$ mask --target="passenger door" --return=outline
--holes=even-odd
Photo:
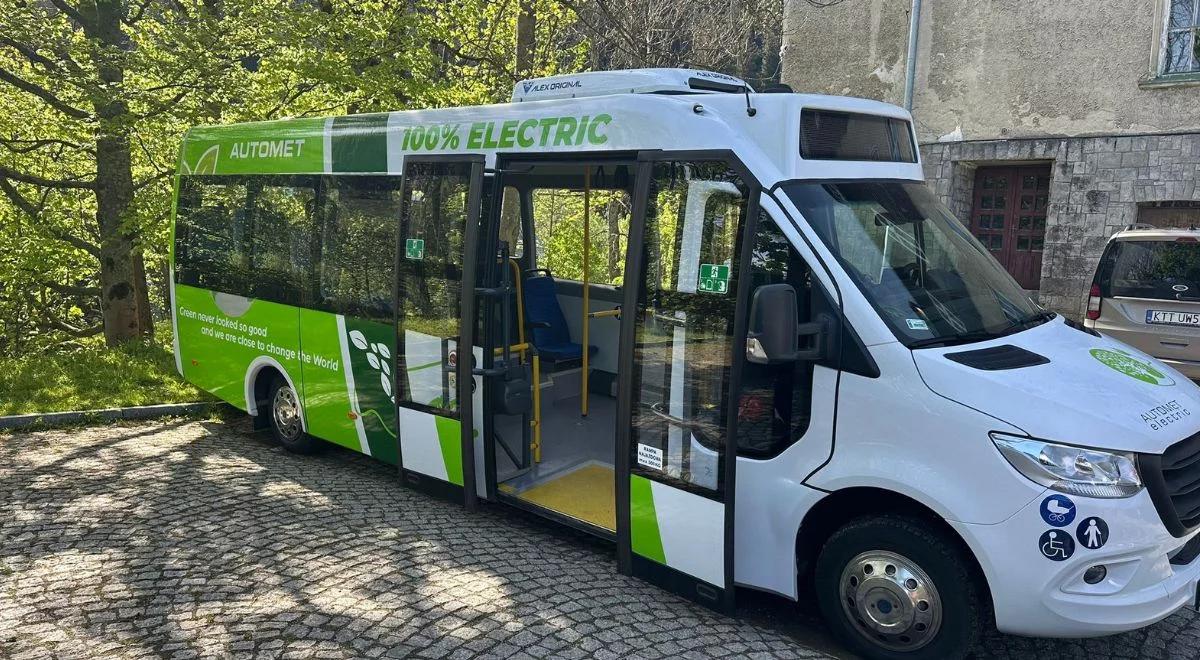
[[[716,609],[733,609],[733,511],[736,417],[734,401],[743,355],[735,338],[745,335],[745,310],[739,309],[740,265],[745,261],[741,231],[751,213],[752,185],[730,160],[656,160],[642,162],[626,271],[627,288],[621,332],[622,352],[618,415],[617,478],[619,558],[621,569]]]
[[[462,501],[470,508],[475,504],[474,420],[477,416],[471,367],[480,357],[474,348],[475,296],[469,295],[476,282],[476,250],[481,201],[483,157],[429,157],[405,159],[402,209],[397,240],[396,331],[393,394],[398,410],[398,438],[402,478],[407,485]]]

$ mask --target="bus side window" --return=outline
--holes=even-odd
[[[315,180],[311,177],[264,177],[250,187],[247,224],[250,269],[252,277],[249,295],[286,304],[300,305],[310,265],[311,250],[310,246],[314,223],[316,192]]]
[[[744,367],[738,406],[738,440],[739,454],[756,457],[767,457],[777,455],[800,439],[809,427],[814,362],[806,361],[775,365],[754,364],[747,361]],[[781,283],[790,284],[796,291],[801,324],[811,320],[816,311],[830,308],[829,299],[807,265],[770,217],[761,211],[751,259],[751,290],[763,285]]]
[[[353,176],[326,178],[324,210],[321,234],[321,262],[317,304],[323,308],[349,316],[390,323],[393,319],[393,296],[396,236],[396,225],[399,221],[401,204],[400,177]]]
[[[243,182],[209,183],[197,177],[185,176],[181,181],[176,217],[176,280],[179,284],[239,295],[246,294],[250,276],[246,268],[246,254],[241,228],[247,196],[247,187]]]

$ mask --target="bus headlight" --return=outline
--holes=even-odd
[[[1060,492],[1096,498],[1122,498],[1136,494],[1142,487],[1133,454],[1124,452],[1113,452],[1084,448],[994,432],[989,434],[996,446],[1015,469],[1034,482]]]

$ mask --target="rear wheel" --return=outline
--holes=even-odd
[[[302,419],[303,413],[298,394],[284,379],[277,377],[273,382],[268,394],[268,419],[273,436],[279,444],[289,451],[302,454],[311,454],[320,447],[318,440],[304,432]]]
[[[970,563],[956,541],[939,528],[919,518],[880,516],[855,520],[831,535],[817,559],[815,584],[822,613],[836,634],[857,653],[868,658],[917,660],[964,657],[978,640],[986,613],[985,594]]]

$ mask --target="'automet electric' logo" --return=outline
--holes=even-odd
[[[561,81],[546,83],[524,82],[523,87],[524,93],[537,92],[544,92],[562,89],[578,88],[582,87],[581,80],[571,80],[567,81]]]

